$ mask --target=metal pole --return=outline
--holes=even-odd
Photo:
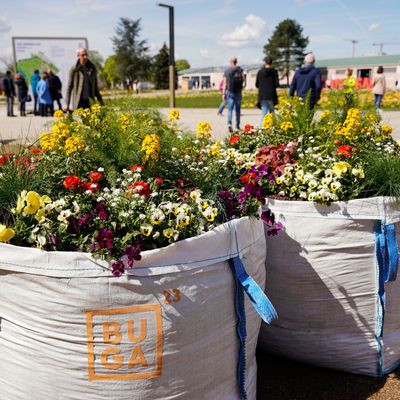
[[[174,6],[158,3],[159,6],[168,8],[169,12],[169,53],[170,51],[169,60],[169,104],[171,108],[174,108],[176,103],[175,100],[175,75],[174,44]]]

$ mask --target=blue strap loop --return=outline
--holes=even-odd
[[[375,227],[376,255],[378,267],[378,284],[379,282],[378,292],[380,303],[380,314],[378,321],[378,331],[377,333],[380,338],[383,334],[385,306],[386,301],[385,294],[385,283],[396,280],[398,271],[398,246],[396,234],[396,228],[395,224],[390,224],[386,225],[384,221],[378,221]]]

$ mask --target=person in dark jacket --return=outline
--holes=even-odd
[[[82,48],[77,51],[78,60],[75,66],[70,71],[66,97],[66,110],[68,110],[72,96],[73,100],[73,109],[82,108],[90,108],[90,99],[94,100],[96,97],[102,106],[104,103],[98,87],[97,71],[95,66],[88,58],[88,54],[86,49]]]
[[[295,91],[299,97],[305,99],[310,90],[309,101],[309,108],[313,109],[320,97],[320,93],[322,88],[322,84],[320,71],[314,66],[315,58],[313,53],[308,53],[305,57],[304,61],[304,65],[296,71],[291,83],[289,92],[290,96],[294,96]]]
[[[34,98],[34,107],[33,111],[34,115],[38,115],[39,114],[38,109],[38,102],[37,85],[40,80],[39,70],[37,68],[31,76],[30,80],[33,98]]]
[[[28,97],[28,87],[26,83],[25,79],[22,74],[18,73],[17,75],[16,73],[16,80],[15,82],[17,87],[18,95],[18,99],[20,103],[20,115],[22,116],[26,116],[26,104]]]
[[[15,90],[14,81],[12,76],[11,71],[7,71],[5,76],[2,81],[4,90],[6,96],[7,108],[7,116],[14,117],[15,117],[13,109],[14,105]]]
[[[264,59],[265,65],[263,68],[258,71],[255,84],[258,89],[258,100],[261,110],[261,124],[263,119],[267,113],[274,113],[274,107],[278,102],[277,89],[279,85],[279,79],[277,71],[272,67],[272,57],[267,57]]]
[[[54,101],[56,101],[58,106],[58,110],[62,110],[62,106],[60,100],[62,97],[62,84],[60,78],[56,75],[54,74],[52,70],[49,70],[48,73],[49,77],[48,80],[49,88],[53,103],[54,105]]]

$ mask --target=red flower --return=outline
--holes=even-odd
[[[35,147],[33,147],[29,149],[30,153],[34,155],[35,155],[39,153],[43,153],[43,150],[39,148]]]
[[[23,165],[27,166],[31,163],[31,159],[28,157],[20,157],[22,158],[17,158],[15,159],[15,163],[18,165]]]
[[[252,172],[251,172],[242,176],[240,179],[242,183],[249,183],[253,182],[256,177],[256,173]]]
[[[76,176],[72,175],[70,175],[65,178],[63,182],[63,185],[68,189],[74,190],[80,187],[81,185],[81,179]]]
[[[237,143],[235,142],[240,141],[240,137],[239,135],[235,135],[233,136],[229,139],[229,143],[232,144]]]
[[[0,157],[0,165],[4,165],[10,160],[11,156],[11,154],[5,154],[1,156]]]
[[[151,190],[149,186],[146,182],[140,181],[139,181],[132,184],[128,188],[138,194],[146,197],[146,198],[150,196],[151,192]]]
[[[350,158],[352,156],[351,151],[351,146],[347,145],[343,145],[338,147],[336,152],[337,152],[338,155],[342,155],[348,158]]]
[[[90,172],[88,175],[90,179],[94,182],[100,181],[104,176],[105,175],[101,172],[95,171],[94,172]]]
[[[100,190],[100,185],[96,182],[83,182],[85,183],[81,183],[81,188],[85,190],[88,190],[92,192],[96,192]]]
[[[160,177],[156,177],[154,181],[155,181],[156,184],[161,185],[163,184],[163,179]]]
[[[136,171],[141,172],[144,168],[143,166],[139,165],[134,165],[136,166],[131,166],[130,169],[132,171]]]
[[[247,124],[244,126],[243,133],[245,133],[246,134],[253,130],[254,128],[251,124]]]

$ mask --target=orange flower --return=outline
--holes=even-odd
[[[337,152],[338,155],[342,155],[348,158],[350,158],[352,156],[351,151],[352,150],[350,146],[348,145],[343,145],[338,147],[336,152]]]
[[[240,179],[242,183],[249,183],[253,182],[256,177],[256,173],[252,172],[251,172],[242,176]]]

